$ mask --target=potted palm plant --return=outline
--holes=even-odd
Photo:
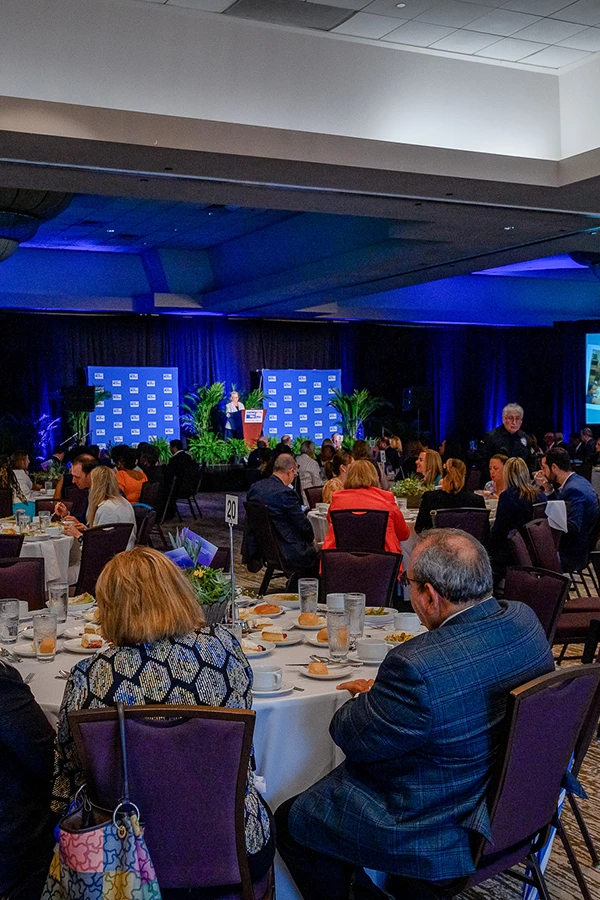
[[[328,404],[340,414],[340,419],[337,424],[341,426],[343,434],[348,435],[353,441],[357,438],[362,427],[367,419],[383,406],[388,405],[388,401],[372,395],[368,389],[354,390],[352,394],[344,393],[334,388],[332,397]]]

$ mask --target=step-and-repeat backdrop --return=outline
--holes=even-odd
[[[91,441],[102,448],[108,445],[122,443],[133,445],[153,437],[165,437],[168,441],[179,437],[179,414],[178,369],[153,367],[103,367],[89,366],[87,370],[87,384],[105,389],[111,393],[111,398],[100,402],[90,417]]]
[[[335,409],[328,405],[334,389],[341,390],[341,369],[313,370],[298,369],[280,370],[263,369],[263,390],[266,396],[264,403],[266,414],[263,432],[269,437],[290,434],[294,437],[300,436],[320,441],[341,430],[337,424],[339,416]]]

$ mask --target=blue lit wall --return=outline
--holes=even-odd
[[[338,412],[328,405],[334,389],[341,390],[341,369],[290,369],[286,370],[262,369],[263,389],[266,396],[264,404],[266,411],[264,433],[269,437],[290,434],[294,437],[300,436],[320,441],[341,429],[337,424],[339,417]]]
[[[90,416],[91,442],[103,447],[110,443],[137,444],[141,441],[148,441],[150,437],[165,436],[168,441],[179,437],[179,414],[178,369],[157,367],[120,367],[88,366],[87,371],[88,384],[103,388],[112,394],[111,398],[101,402]]]

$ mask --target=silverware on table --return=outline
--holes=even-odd
[[[32,673],[27,674],[23,680],[25,684],[30,684],[35,676],[35,673],[31,672]]]
[[[12,651],[10,651],[3,647],[0,647],[0,655],[6,658],[12,662],[19,663],[23,660],[17,654]]]
[[[306,689],[298,686],[293,686],[293,691],[304,692],[305,690]]]
[[[66,670],[60,669],[59,670],[58,674],[54,676],[56,680],[57,679],[65,680],[69,678],[70,672]]]
[[[309,656],[312,661],[327,663],[326,664],[333,667],[360,667],[364,664],[358,661],[350,660],[343,661],[333,660],[332,658],[324,656],[315,655]]]

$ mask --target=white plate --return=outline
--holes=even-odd
[[[63,633],[65,637],[73,639],[82,637],[84,633],[84,624],[79,626],[75,626],[68,629]]]
[[[95,611],[96,610],[92,609],[85,613],[84,619],[87,621],[92,622],[95,624],[100,624],[96,621],[95,616]]]
[[[307,635],[305,639],[308,644],[315,647],[319,647],[324,649],[328,649],[328,641],[322,642],[324,641],[318,641],[317,638],[311,635]]]
[[[296,628],[307,631],[318,631],[326,626],[326,617],[322,617],[322,622],[316,625],[301,625],[296,618],[294,624]]]
[[[258,698],[263,697],[269,697],[284,696],[293,692],[294,688],[292,683],[284,680],[280,689],[274,690],[261,691],[254,688],[252,690],[253,695]]]
[[[346,677],[355,671],[355,669],[350,667],[333,668],[327,675],[323,674],[317,674],[311,673],[304,669],[299,670],[303,675],[316,680],[338,680]]]
[[[298,593],[276,593],[267,595],[263,598],[263,602],[267,602],[277,604],[289,609],[296,609],[300,606]]]
[[[64,532],[62,530],[54,529],[52,531],[48,531],[47,533],[47,537],[51,539],[56,539],[61,538],[64,536]]]
[[[16,644],[6,645],[9,650],[24,658],[36,658],[36,652],[32,647],[31,641],[24,642],[19,640]],[[56,651],[57,653],[61,651],[61,645],[57,641]]]
[[[25,535],[24,540],[27,542],[32,542],[45,541],[49,539],[49,536],[46,534],[40,534],[33,535]]]
[[[352,652],[348,657],[354,662],[359,662],[364,665],[378,667],[382,664],[383,660],[369,660],[360,658],[356,652]]]
[[[295,631],[288,633],[288,629],[284,629],[284,633],[288,634],[284,641],[276,641],[274,642],[277,647],[281,647],[291,645],[296,645],[300,643],[304,640],[304,635],[301,634]]]
[[[83,612],[91,609],[95,605],[95,601],[91,602],[82,604],[77,604],[69,603],[68,608],[69,613],[79,612]]]
[[[92,655],[100,650],[104,650],[109,646],[107,642],[103,641],[101,648],[84,648],[81,644],[81,638],[77,638],[73,639],[65,640],[63,644],[64,649],[70,652],[82,655]]]
[[[274,643],[260,640],[262,641],[257,642],[256,645],[257,649],[255,651],[249,650],[242,646],[242,649],[247,658],[263,657],[272,651],[275,647]],[[263,650],[258,650],[259,643],[266,649]]]
[[[266,617],[275,618],[280,616],[284,614],[285,610],[280,607],[278,612],[261,613],[256,611],[257,607],[256,606],[248,609],[245,611],[251,615],[249,616],[261,617],[265,616]],[[256,604],[259,606],[262,604]]]
[[[29,640],[33,640],[33,626],[28,626],[23,629],[22,633],[25,638]],[[69,633],[64,624],[57,624],[57,637],[61,637],[66,634],[68,637]]]

